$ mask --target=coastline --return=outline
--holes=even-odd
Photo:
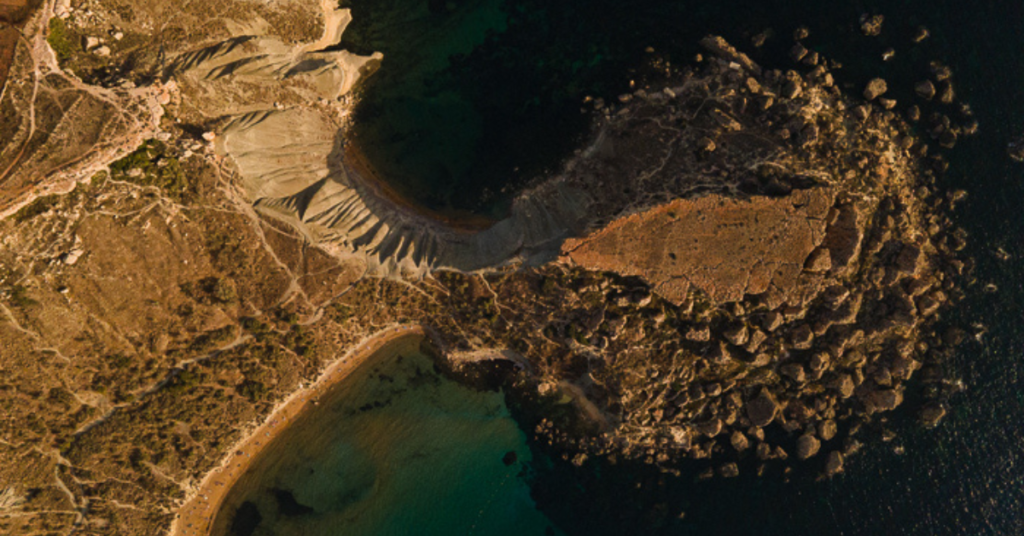
[[[447,215],[431,209],[398,192],[388,181],[382,178],[359,147],[350,137],[346,137],[344,145],[343,165],[349,173],[349,178],[356,180],[375,195],[390,202],[395,208],[426,219],[430,222],[441,225],[450,232],[470,234],[486,230],[500,221],[483,216],[469,213],[453,215]]]
[[[182,505],[176,510],[174,519],[168,532],[172,536],[193,536],[209,534],[221,506],[238,479],[246,473],[252,463],[269,444],[286,432],[289,425],[315,406],[317,399],[380,353],[404,342],[418,344],[429,336],[425,328],[419,325],[398,325],[377,333],[360,342],[354,349],[330,364],[318,378],[309,385],[299,389],[277,404],[271,413],[253,430],[228,449],[228,453],[214,469],[207,473]]]

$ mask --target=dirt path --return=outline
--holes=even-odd
[[[293,422],[333,386],[344,379],[361,365],[384,349],[405,342],[415,342],[427,336],[425,329],[417,325],[399,325],[377,333],[364,340],[353,350],[330,365],[320,377],[309,386],[298,390],[278,405],[260,425],[230,449],[228,454],[215,469],[206,475],[179,510],[169,532],[173,536],[208,535],[221,504],[239,477],[244,474],[262,449],[287,430],[288,425]]]

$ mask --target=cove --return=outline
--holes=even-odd
[[[510,415],[500,392],[478,392],[439,375],[432,359],[422,352],[406,349],[400,353],[375,356],[337,384],[262,451],[229,492],[214,521],[212,534],[237,536],[442,534],[531,535],[557,534],[546,518],[535,509],[523,471],[531,459],[525,436]]]
[[[589,140],[595,117],[592,106],[584,104],[586,96],[611,101],[650,80],[663,80],[667,68],[688,65],[699,51],[697,41],[708,33],[721,34],[759,60],[786,58],[790,40],[783,38],[802,18],[806,5],[775,0],[754,4],[740,0],[706,3],[658,0],[572,0],[553,2],[546,0],[343,0],[340,7],[351,8],[353,18],[337,48],[365,55],[380,51],[385,56],[378,69],[360,83],[349,139],[356,143],[378,176],[406,199],[450,217],[480,215],[498,219],[505,216],[512,197],[533,182],[559,173],[567,160]],[[771,27],[777,28],[778,36],[759,49],[748,46],[751,35]],[[857,9],[843,9],[846,20],[857,20]],[[830,20],[825,30],[836,31]]]

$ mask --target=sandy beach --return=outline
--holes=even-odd
[[[228,450],[228,454],[215,469],[206,475],[196,489],[177,512],[169,532],[173,536],[192,536],[209,534],[221,504],[239,477],[244,474],[263,449],[286,431],[289,425],[295,421],[332,387],[347,377],[361,365],[384,350],[393,349],[397,351],[419,343],[428,333],[419,325],[401,325],[379,332],[363,341],[347,354],[330,365],[315,382],[295,392],[276,406],[269,416],[254,430]]]

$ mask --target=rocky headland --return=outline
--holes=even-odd
[[[943,360],[964,334],[939,322],[971,269],[958,255],[966,239],[948,217],[961,192],[943,192],[935,184],[946,163],[918,133],[929,135],[945,150],[977,128],[909,107],[903,119],[879,80],[852,94],[839,89],[829,61],[794,43],[792,70],[760,65],[718,37],[703,40],[705,53],[686,68],[654,65],[661,75],[610,101],[587,99],[595,121],[589,138],[554,176],[540,178],[516,196],[506,217],[496,221],[445,219],[396,196],[346,136],[359,78],[370,75],[382,59],[333,49],[350,18],[332,5],[226,3],[180,9],[156,1],[127,11],[116,2],[46,2],[27,21],[0,104],[0,235],[0,405],[0,512],[0,531],[164,534],[203,480],[280,405],[362,341],[402,323],[422,326],[440,363],[469,379],[498,359],[513,362],[506,383],[511,397],[537,417],[530,433],[581,466],[593,455],[656,465],[669,474],[698,466],[705,477],[799,465],[816,474],[836,475],[863,441],[886,435],[884,420],[913,390],[922,424],[937,425],[956,386],[944,375]],[[939,67],[918,98],[942,107],[954,101],[948,73]]]

